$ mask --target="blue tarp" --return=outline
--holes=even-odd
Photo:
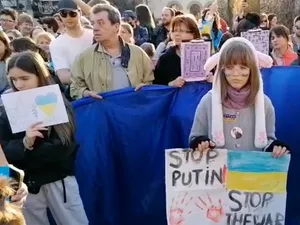
[[[149,86],[135,93],[131,88],[103,94],[104,100],[83,99],[74,103],[77,125],[77,137],[80,148],[76,166],[77,176],[84,205],[91,225],[166,225],[165,204],[164,167],[164,149],[178,147],[187,147],[189,133],[192,123],[196,107],[203,95],[210,90],[211,85],[206,83],[187,83],[184,88],[178,89],[162,86]],[[293,151],[288,180],[287,225],[293,225],[299,224],[300,216],[298,204],[300,200],[298,175],[296,166],[300,164],[300,154],[297,148],[300,140],[300,68],[293,67],[285,68],[277,68],[263,70],[263,74],[265,93],[272,99],[276,112],[276,132],[278,139],[285,141],[292,146]]]

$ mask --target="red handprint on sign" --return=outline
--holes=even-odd
[[[186,193],[182,196],[178,195],[177,198],[175,196],[172,200],[172,203],[170,209],[169,217],[169,221],[168,225],[184,225],[185,220],[184,216],[186,208],[193,198],[191,196],[188,200],[187,198],[188,193]],[[187,213],[190,214],[191,212],[191,211]]]
[[[206,211],[206,217],[215,223],[219,223],[222,219],[225,214],[223,208],[221,199],[219,199],[218,204],[219,202],[218,206],[215,206],[212,201],[211,197],[208,195],[207,195],[209,203],[209,204],[206,202],[200,197],[198,197],[199,201],[198,203],[195,203],[197,207],[201,209],[202,211]]]

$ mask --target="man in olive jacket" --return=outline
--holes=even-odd
[[[136,90],[147,84],[151,84],[154,78],[153,71],[153,65],[150,59],[140,47],[126,43],[118,36],[121,19],[120,12],[114,7],[110,5],[99,4],[92,7],[91,19],[94,31],[94,36],[96,43],[91,47],[86,50],[77,57],[71,69],[71,86],[70,91],[73,98],[78,99],[89,96],[101,99],[98,93],[130,87],[135,87]]]

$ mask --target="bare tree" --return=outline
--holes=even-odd
[[[279,24],[283,24],[290,29],[291,29],[293,25],[293,20],[296,15],[297,17],[297,12],[295,9],[297,5],[297,1],[285,0],[278,1],[274,0],[270,1],[271,0],[261,0],[261,12],[267,13],[273,13],[277,15]]]
[[[280,0],[282,1],[276,0],[247,0],[250,7],[250,11],[253,11],[259,13],[275,13],[278,17],[279,23],[283,24],[291,29],[293,24],[293,18],[299,14],[300,6],[300,0],[291,1],[293,0]],[[223,18],[226,19],[229,24],[231,24],[233,19],[237,12],[238,7],[242,0],[217,0],[218,2],[220,13]],[[260,11],[259,9],[260,6]]]

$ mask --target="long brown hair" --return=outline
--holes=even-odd
[[[154,21],[150,8],[145,4],[140,4],[135,7],[135,10],[136,14],[138,21],[139,21],[141,26],[148,26],[152,28],[153,29],[155,28],[155,24]]]
[[[44,61],[48,61],[48,54],[35,43],[31,38],[26,37],[23,37],[15,39],[10,42],[10,45],[13,51],[18,53],[26,51],[30,51],[29,50],[40,54],[44,60]]]
[[[34,74],[38,77],[39,81],[39,87],[55,84],[50,75],[47,68],[46,69],[45,63],[41,56],[37,53],[29,51],[27,52],[23,52],[13,56],[9,61],[7,66],[7,70],[8,74],[12,68],[18,68],[26,72]],[[69,122],[67,123],[55,125],[53,127],[63,144],[67,146],[71,145],[74,140],[75,134],[75,129],[74,116],[72,108],[69,102],[63,96],[67,111],[68,114]],[[14,85],[11,80],[11,86],[14,91],[18,91]]]
[[[253,51],[249,45],[241,41],[235,41],[223,47],[222,52],[220,56],[219,64],[217,74],[217,76],[220,76],[221,90],[221,98],[223,103],[228,97],[228,88],[229,84],[227,81],[226,76],[224,72],[224,67],[233,65],[240,64],[249,68],[250,68],[250,74],[248,82],[250,86],[250,93],[247,99],[247,102],[249,106],[254,104],[256,99],[257,94],[260,86],[260,72]]]
[[[10,41],[7,35],[4,31],[0,31],[0,41],[2,41],[5,47],[5,51],[2,57],[1,59],[0,57],[0,61],[4,61],[11,55],[11,51],[9,43],[10,43]]]

